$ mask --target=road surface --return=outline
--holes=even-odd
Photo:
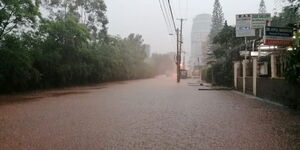
[[[195,85],[193,80],[186,80],[179,84],[175,83],[175,78],[159,77],[154,79],[110,83],[91,86],[53,90],[15,96],[2,96],[0,99],[11,103],[0,103],[0,150],[7,150],[107,150],[117,150],[121,149],[136,150],[150,149],[167,150],[219,149],[238,150],[243,149],[286,150],[300,149],[300,119],[299,114],[277,106],[260,101],[252,97],[246,96],[233,91],[215,91],[211,90],[199,91],[200,87]]]

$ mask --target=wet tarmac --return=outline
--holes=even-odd
[[[195,81],[187,80],[180,84],[175,83],[175,78],[159,77],[154,79],[119,82],[82,87],[45,91],[14,96],[0,96],[0,145],[0,150],[107,150],[142,150],[146,149],[153,150],[197,150],[201,149],[206,150],[292,150],[300,149],[300,114],[279,106],[274,105],[228,90],[199,90],[200,86],[188,84]]]

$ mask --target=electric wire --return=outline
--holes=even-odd
[[[159,0],[160,8],[163,14],[164,19],[168,30],[170,31],[169,34],[172,35],[170,39],[170,42],[172,43],[173,39],[176,42],[177,41],[172,31],[173,26],[175,30],[175,34],[176,33],[176,29],[174,17],[172,8],[170,4],[170,1],[164,0]],[[176,49],[175,45],[172,44],[170,45],[172,45],[173,49]],[[172,19],[172,24],[171,22]]]
[[[167,3],[166,0],[162,0],[163,7],[166,14],[167,21],[168,21],[170,26],[171,32],[172,34],[172,27],[171,18],[170,20],[171,16],[171,15],[169,11],[168,7],[166,3]]]
[[[171,0],[168,0],[169,9],[171,14],[172,21],[175,32],[176,34],[176,26],[173,12],[172,7],[170,1]]]
[[[158,0],[160,5],[161,10],[164,18],[165,24],[166,22],[167,29],[170,35],[171,32],[172,34],[171,25],[171,24],[168,18],[167,17],[167,13],[164,9],[162,5],[162,0]]]

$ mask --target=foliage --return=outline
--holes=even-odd
[[[214,81],[219,85],[232,86],[233,80],[233,67],[232,62],[237,59],[238,59],[239,55],[237,55],[237,52],[235,48],[240,45],[244,41],[240,38],[235,37],[235,27],[225,24],[224,28],[217,34],[213,40],[213,44],[214,44],[218,46],[214,49],[213,54],[216,59],[216,63],[212,65],[212,68],[205,72],[211,71],[208,73],[212,73],[214,78]]]
[[[53,21],[48,21],[43,24],[40,28],[40,32],[41,36],[45,36],[45,40],[41,41],[38,52],[39,55],[36,55],[36,60],[34,64],[37,69],[43,74],[43,82],[52,82],[56,81],[60,84],[68,84],[72,82],[76,81],[76,79],[84,76],[80,70],[81,69],[83,70],[88,68],[79,68],[82,67],[87,67],[85,62],[82,62],[82,52],[87,46],[87,41],[89,37],[89,33],[85,27],[79,24],[77,24],[75,18],[66,18],[65,20]]]
[[[215,84],[220,85],[231,87],[233,86],[233,67],[232,63],[233,59],[218,59],[216,63],[216,64],[213,65],[212,70]]]
[[[212,18],[212,23],[211,30],[209,36],[209,44],[208,57],[206,58],[210,59],[214,59],[214,55],[212,54],[219,45],[212,43],[214,38],[222,29],[224,25],[223,26],[224,20],[224,14],[222,8],[222,7],[219,0],[215,0],[213,11]]]
[[[39,2],[40,1],[36,0],[34,4],[32,0],[1,0],[0,3],[0,40],[6,35],[8,34],[15,29],[24,26],[28,27],[36,22],[36,16],[39,15],[38,8]]]
[[[173,53],[169,53],[165,54],[152,54],[151,59],[151,63],[150,63],[153,67],[154,73],[157,74],[164,74],[168,72],[174,72],[175,70],[175,62],[174,58],[175,54]]]
[[[13,92],[44,88],[56,87],[120,80],[124,80],[144,78],[150,77],[154,75],[152,66],[144,61],[147,57],[146,50],[148,47],[144,42],[142,36],[137,34],[130,34],[127,38],[114,37],[106,34],[106,28],[107,20],[105,15],[106,7],[103,0],[74,0],[70,1],[62,0],[43,0],[41,4],[53,11],[48,19],[41,16],[39,20],[35,18],[39,16],[38,7],[39,1],[35,0],[36,4],[35,6],[31,0],[20,1],[16,0],[10,1],[4,0],[0,0],[1,18],[0,31],[4,31],[0,40],[0,93]],[[13,28],[28,24],[34,25],[35,30],[24,32],[6,34]],[[6,22],[10,23],[6,28]],[[8,14],[12,14],[11,18]]]
[[[206,82],[211,83],[212,81],[212,68],[211,67],[207,67],[203,69],[202,70],[201,75],[201,79]]]
[[[15,91],[19,91],[31,88],[34,84],[40,80],[40,73],[36,69],[32,67],[32,59],[29,52],[29,49],[26,49],[26,41],[12,36],[7,35],[2,43],[0,50],[0,91],[2,92]]]
[[[288,0],[289,4],[285,7],[284,7],[282,12],[277,16],[273,17],[272,21],[272,25],[277,26],[288,26],[292,25],[293,26],[300,23],[300,12],[299,14],[300,1],[298,0]],[[299,79],[300,73],[300,60],[299,62],[300,54],[300,50],[298,46],[297,50],[296,50],[289,52],[288,53],[286,69],[284,75],[287,80],[292,84],[299,85],[300,83]],[[295,36],[298,37],[300,36]]]
[[[288,53],[287,66],[284,74],[287,80],[291,83],[299,86],[300,84],[300,53],[300,48],[299,48],[296,50],[292,51]]]
[[[107,42],[107,29],[106,25],[108,24],[108,20],[105,14],[106,10],[106,6],[103,0],[42,0],[43,4],[42,6],[46,8],[50,13],[49,17],[55,20],[63,18],[67,16],[72,16],[77,18],[79,22],[83,24],[88,28],[91,33],[92,36],[95,41]],[[54,6],[57,9],[53,9]]]
[[[295,5],[300,4],[300,0],[287,0],[289,3],[293,5]],[[286,1],[286,0],[282,0],[285,1]]]
[[[278,16],[274,16],[272,20],[272,25],[275,26],[279,26],[284,27],[289,25],[290,24],[294,24],[300,21],[299,8],[299,7],[288,6],[283,9],[283,13],[282,11]]]
[[[212,27],[210,33],[210,39],[212,39],[222,30],[224,21],[224,14],[222,8],[222,7],[219,0],[215,0],[213,11],[212,18]]]
[[[217,34],[213,40],[213,44],[217,44],[218,46],[213,52],[213,53],[217,59],[219,59],[225,57],[229,57],[230,54],[232,49],[239,45],[243,42],[243,39],[235,37],[237,36],[234,35],[236,35],[235,31],[235,27],[231,26],[225,25],[223,29]]]
[[[264,0],[261,0],[259,7],[259,13],[266,13],[267,12],[265,2]]]

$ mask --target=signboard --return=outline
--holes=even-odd
[[[250,51],[241,51],[239,52],[241,57],[242,55],[243,57],[246,56],[248,56],[246,57],[250,56],[251,52],[250,54]]]
[[[293,41],[293,28],[281,27],[276,27],[266,26],[265,29],[264,44],[267,45],[291,45]]]
[[[251,20],[251,28],[254,29],[261,29],[265,27],[267,21],[271,21],[271,14],[269,13],[261,13],[259,14],[252,14],[251,17],[252,17]]]
[[[236,37],[246,37],[255,36],[255,30],[251,28],[252,22],[251,24],[252,15],[250,14],[238,14],[240,15],[236,15]]]

